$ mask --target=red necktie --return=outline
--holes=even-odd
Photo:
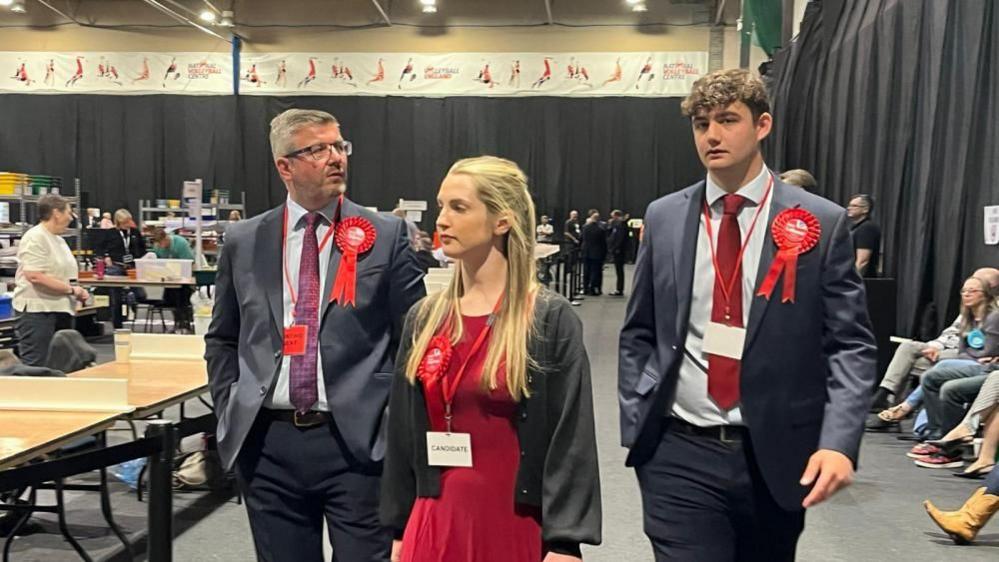
[[[305,354],[292,356],[289,372],[290,401],[297,411],[305,413],[318,401],[317,376],[317,360],[319,323],[318,318],[319,288],[319,256],[316,229],[319,216],[317,212],[310,212],[305,216],[306,226],[304,233],[298,280],[298,299],[295,304],[294,315],[294,324],[307,326]]]
[[[742,243],[740,227],[738,221],[738,213],[747,200],[741,196],[734,194],[727,194],[722,197],[724,209],[718,234],[716,253],[717,265],[720,271],[715,275],[711,321],[737,327],[743,327],[742,298],[742,274],[739,254]],[[739,402],[740,394],[739,377],[741,360],[709,354],[708,373],[708,393],[720,408],[728,411]],[[731,284],[731,291],[727,301],[721,283]]]

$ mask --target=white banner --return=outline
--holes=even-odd
[[[553,96],[576,97],[615,96],[661,97],[687,95],[694,81],[707,72],[708,56],[706,52],[592,53],[385,53],[243,53],[240,63],[240,93],[254,95],[347,95],[448,97],[453,96]],[[42,93],[155,94],[215,95],[233,94],[233,67],[230,53],[72,53],[0,52],[0,92]]]
[[[70,53],[0,52],[0,92],[13,93],[42,93],[53,94],[70,93],[125,94],[137,95],[148,94],[223,95],[232,93],[232,56],[228,53],[110,53],[88,52]]]
[[[995,245],[999,244],[999,206],[984,206],[984,240],[986,245]]]
[[[417,54],[395,53],[292,53],[242,54],[240,94],[261,95],[379,95],[444,97],[449,96],[557,96],[580,97],[605,96],[642,96],[647,97],[686,96],[695,80],[707,72],[708,56],[706,52],[670,52],[634,53],[486,53]]]

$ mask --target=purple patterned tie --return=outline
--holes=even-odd
[[[299,272],[297,299],[294,312],[295,324],[307,326],[305,354],[291,357],[290,374],[290,401],[296,410],[303,413],[309,411],[318,400],[317,379],[317,359],[319,323],[318,316],[318,308],[320,288],[319,273],[319,255],[316,228],[320,216],[315,212],[309,212],[305,217],[306,221]]]

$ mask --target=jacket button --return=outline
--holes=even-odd
[[[676,351],[677,349],[677,345],[672,345],[672,350]]]
[[[525,495],[529,492],[525,489],[522,489],[521,492],[521,494]]]
[[[275,359],[280,359],[282,356],[282,352],[281,350],[277,350],[274,355]],[[674,348],[675,350],[675,347]]]
[[[265,395],[267,391],[267,387],[265,386],[261,386],[260,389],[260,393],[261,395]]]
[[[527,414],[526,412],[522,412],[520,416],[521,420],[526,420],[527,418]]]
[[[523,450],[521,450],[520,453],[521,457],[524,457],[526,454],[527,453]]]

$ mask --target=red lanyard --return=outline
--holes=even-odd
[[[714,242],[710,211],[706,198],[703,203],[703,208],[706,231],[708,238],[715,275],[722,291],[727,314],[730,298],[736,281],[741,275],[741,267],[745,251],[757,222],[768,200],[773,184],[773,177],[771,173],[763,199],[757,209],[748,231],[744,239],[737,257],[737,263],[727,284],[722,275],[717,258]]]
[[[293,309],[297,301],[295,290],[288,271],[287,262],[288,215],[288,208],[286,203],[284,211],[282,234],[282,261],[284,277],[287,284],[291,299]],[[337,208],[334,217],[334,221],[330,226],[318,247],[318,253],[321,253],[323,249],[335,232],[338,223],[340,219],[340,214],[344,195],[340,195],[338,201]]]
[[[459,385],[472,358],[477,354],[490,332],[495,319],[504,299],[502,294],[487,321],[486,325],[479,334],[458,370],[450,380],[451,385],[447,376],[441,377],[441,387],[445,408],[445,418],[446,432],[451,434],[452,424],[452,405]],[[442,332],[446,335],[450,330],[450,314],[449,319]]]

